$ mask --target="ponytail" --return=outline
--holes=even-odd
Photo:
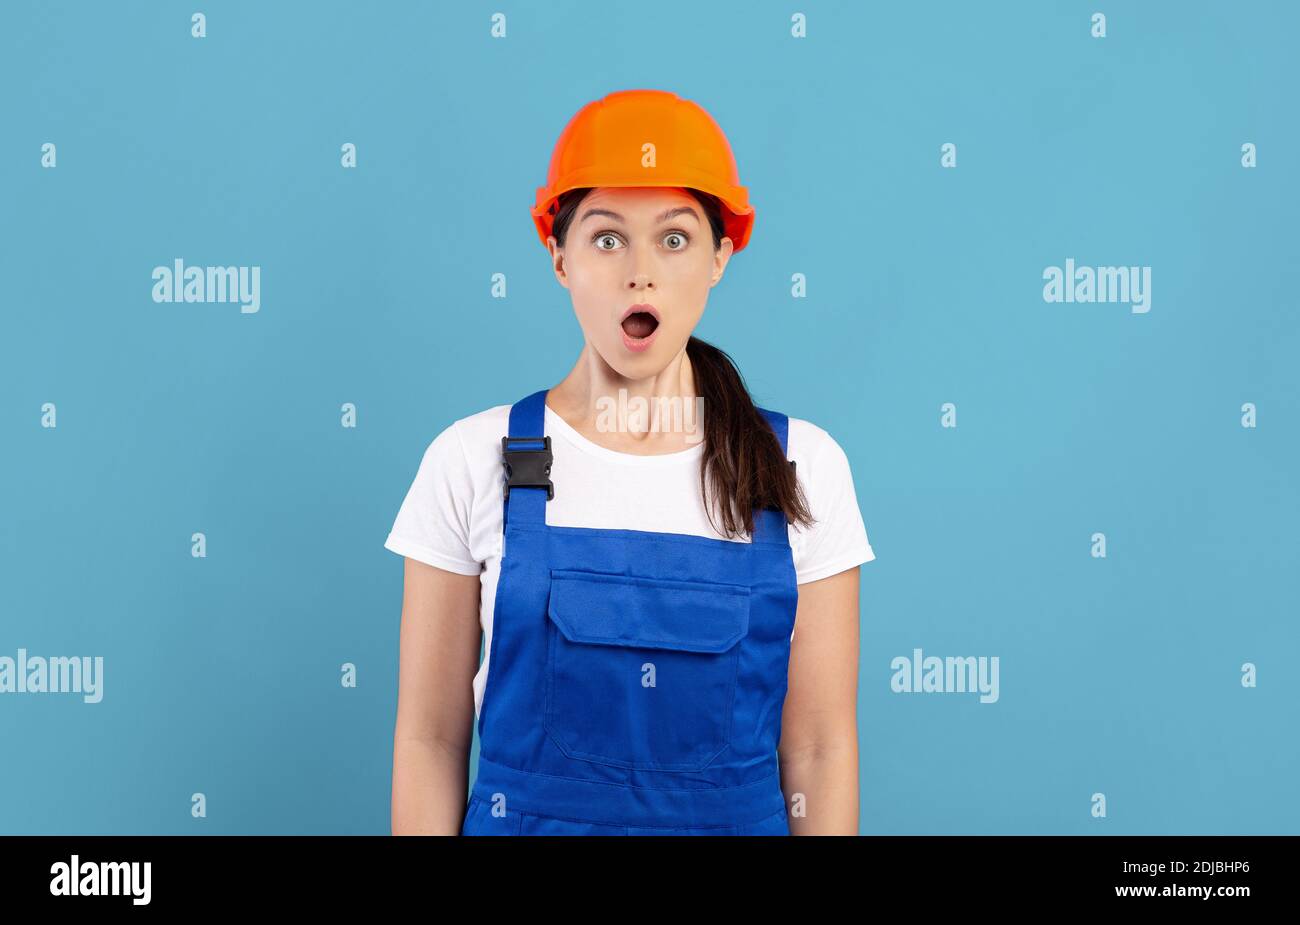
[[[693,372],[696,394],[704,400],[704,451],[701,468],[701,486],[709,516],[719,533],[728,537],[754,532],[754,509],[767,507],[782,511],[790,524],[811,525],[812,518],[790,462],[786,458],[776,435],[754,403],[731,357],[715,346],[692,336],[685,349]],[[720,526],[712,517],[715,509],[722,520]]]

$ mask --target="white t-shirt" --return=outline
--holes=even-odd
[[[501,438],[508,433],[509,405],[501,405],[453,422],[429,444],[384,545],[387,550],[454,573],[481,576],[480,621],[485,637],[485,653],[491,654],[493,612],[502,551],[503,512]],[[599,446],[581,435],[548,406],[545,410],[545,432],[552,437],[554,498],[545,504],[547,525],[676,533],[723,539],[709,522],[699,485],[703,441],[683,451],[657,455],[627,454]],[[875,559],[857,503],[848,458],[827,432],[812,423],[791,416],[786,446],[816,523],[807,529],[788,528],[798,584],[824,578]],[[489,667],[486,655],[473,682],[476,712],[481,708]]]

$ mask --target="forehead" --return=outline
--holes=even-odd
[[[699,204],[693,195],[680,188],[634,187],[601,187],[594,190],[585,197],[579,209],[579,221],[583,220],[593,210],[599,210],[602,217],[608,218],[611,212],[628,220],[649,221],[662,216],[665,212],[678,210],[684,207],[699,216],[700,212]]]

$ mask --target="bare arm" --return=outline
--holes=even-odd
[[[789,810],[791,835],[858,834],[859,809],[858,747],[856,714],[859,648],[859,568],[855,567],[829,577],[800,585],[789,671],[789,685],[782,717],[782,733],[778,751],[783,789]]]
[[[472,681],[478,667],[481,644],[479,617],[480,577],[466,576],[436,568],[406,557],[400,638],[399,683],[392,784],[392,834],[458,834],[464,815],[467,793],[467,776],[474,715]]]

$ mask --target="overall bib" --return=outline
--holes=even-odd
[[[779,510],[757,510],[751,543],[679,534],[546,525],[545,504],[553,495],[543,389],[512,405],[503,451],[507,469],[502,562],[496,596],[488,678],[479,717],[480,758],[462,828],[463,835],[522,835],[790,834],[776,755],[798,592],[785,518]],[[787,416],[760,408],[787,453]]]

